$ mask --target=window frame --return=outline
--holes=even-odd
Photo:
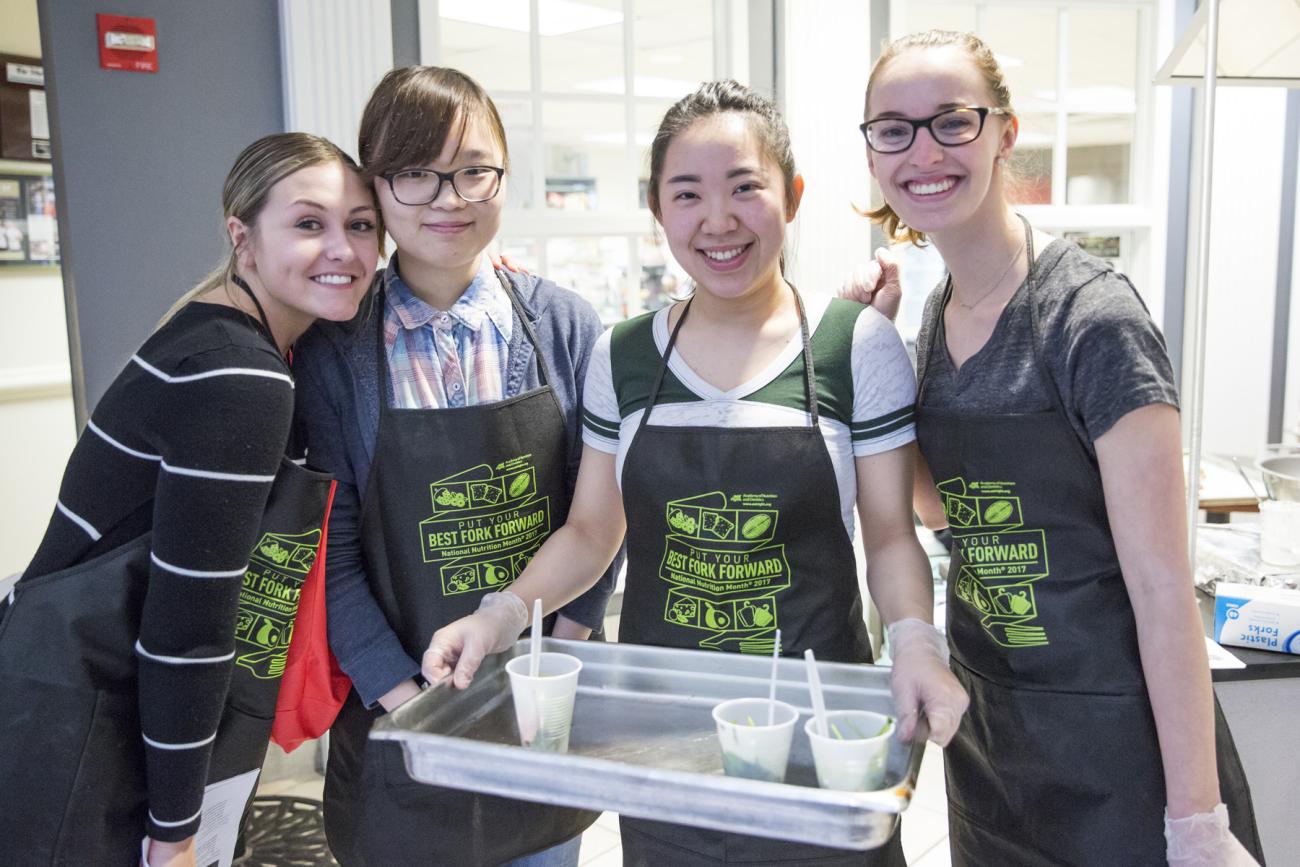
[[[966,6],[975,8],[976,34],[983,38],[984,13],[989,6],[1054,7],[1057,13],[1057,37],[1058,41],[1056,99],[1052,101],[1056,125],[1052,149],[1052,203],[1017,205],[1029,216],[1036,213],[1046,223],[1072,230],[1094,225],[1125,227],[1149,225],[1152,201],[1151,168],[1153,149],[1153,108],[1156,34],[1155,19],[1159,0],[1064,0],[1047,4],[1042,0],[891,0],[891,39],[908,33],[907,11],[911,7],[930,5]],[[1068,119],[1070,115],[1114,113],[1074,110],[1068,100],[1069,64],[1069,13],[1072,8],[1128,8],[1138,12],[1137,37],[1138,50],[1134,105],[1134,132],[1129,169],[1130,202],[1099,205],[1070,205],[1066,203]]]
[[[654,218],[647,208],[594,209],[589,211],[566,211],[546,206],[546,152],[544,108],[549,101],[622,107],[624,117],[626,178],[638,185],[644,171],[637,141],[637,109],[641,106],[662,106],[664,97],[635,95],[634,87],[636,51],[635,0],[622,0],[623,60],[624,93],[620,94],[595,94],[542,89],[542,37],[538,26],[540,0],[529,0],[530,89],[526,90],[493,89],[493,100],[529,102],[531,111],[530,137],[535,146],[529,148],[530,205],[504,207],[499,237],[502,241],[535,242],[539,274],[551,272],[547,241],[562,238],[622,237],[626,243],[628,270],[624,294],[630,313],[640,312],[636,300],[643,268],[639,241],[658,231]],[[734,0],[709,0],[712,16],[714,78],[739,77],[744,67],[734,48],[737,32],[745,28],[744,9],[736,8]],[[419,0],[421,63],[438,65],[441,53],[441,21],[438,0]],[[633,189],[632,200],[639,198],[639,190]]]
[[[984,10],[989,6],[1053,7],[1057,13],[1058,58],[1055,106],[1056,130],[1052,147],[1052,204],[1018,204],[1014,207],[1035,226],[1058,235],[1066,231],[1119,235],[1126,246],[1119,260],[1124,272],[1133,276],[1145,299],[1164,299],[1163,251],[1154,248],[1165,241],[1158,222],[1164,218],[1165,179],[1155,161],[1156,150],[1163,144],[1160,125],[1169,121],[1159,117],[1161,109],[1152,79],[1155,72],[1161,13],[1165,0],[952,0],[890,0],[890,39],[912,31],[908,21],[908,9],[928,5],[975,7],[975,32],[983,38]],[[1074,205],[1065,203],[1068,148],[1068,119],[1071,114],[1105,114],[1113,112],[1072,111],[1068,100],[1069,82],[1069,11],[1082,8],[1130,9],[1138,11],[1136,74],[1134,82],[1134,118],[1129,173],[1129,203]],[[1158,314],[1159,303],[1153,309]]]

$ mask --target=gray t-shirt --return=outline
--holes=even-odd
[[[1177,391],[1164,340],[1128,279],[1072,243],[1056,239],[1037,257],[1035,294],[1041,337],[1040,354],[1053,382],[1045,382],[1035,359],[1027,282],[1022,284],[1004,309],[987,343],[956,372],[945,345],[936,346],[930,355],[947,280],[930,293],[917,343],[918,376],[925,384],[917,403],[928,407],[992,413],[1025,413],[1053,407],[1050,389],[1054,383],[1071,424],[1089,453],[1096,455],[1092,444],[1129,411],[1158,402],[1178,407]]]

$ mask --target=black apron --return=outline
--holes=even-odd
[[[138,865],[147,816],[145,750],[140,731],[135,647],[150,570],[150,534],[86,562],[18,583],[0,624],[0,836],[4,843],[6,864],[29,865]],[[277,474],[261,524],[262,532],[244,576],[235,646],[236,660],[206,779],[211,784],[261,767],[274,719],[276,700],[301,585],[315,557],[331,478],[299,467],[285,458]]]
[[[540,352],[536,354],[541,386],[500,402],[455,408],[393,410],[383,336],[383,292],[375,295],[380,413],[374,457],[362,506],[361,537],[371,589],[407,653],[418,661],[437,629],[476,610],[484,593],[503,589],[515,580],[542,543],[567,517],[569,498],[565,485],[567,442],[563,414]],[[366,710],[353,692],[332,729],[326,785],[326,832],[334,855],[345,866],[392,867],[404,864],[496,865],[571,839],[596,821],[596,813],[425,785],[409,779],[397,743],[367,741],[368,729],[381,712]],[[538,339],[512,290],[502,284],[534,350]]]
[[[628,563],[619,641],[649,645],[771,654],[777,627],[781,629],[784,655],[800,655],[809,647],[823,661],[872,662],[857,579],[853,545],[843,525],[835,473],[820,430],[815,374],[803,304],[796,292],[810,425],[802,427],[725,428],[660,426],[649,423],[677,336],[690,310],[688,301],[663,353],[646,406],[622,467],[622,496],[628,524]],[[881,849],[863,853],[624,817],[620,819],[625,865],[804,864],[823,866],[904,864],[898,832]]]
[[[0,623],[0,768],[0,840],[8,841],[12,857],[34,865],[82,864],[92,852],[98,864],[137,865],[148,812],[144,749],[139,719],[135,647],[150,570],[150,533],[112,551],[58,572],[19,581]],[[235,637],[235,663],[209,763],[207,785],[261,768],[273,726],[277,699],[303,582],[315,561],[332,484],[331,476],[307,470],[284,457],[274,479],[242,583]],[[231,277],[253,302],[268,341],[277,345],[262,304],[242,277]],[[30,664],[38,652],[47,660],[36,668]]]
[[[953,671],[970,696],[970,707],[945,754],[952,859],[955,865],[1164,865],[1163,811],[1166,797],[1158,741],[1141,665],[1134,615],[1110,531],[1100,472],[1073,430],[1042,355],[1032,233],[1025,221],[1030,266],[1027,284],[1035,361],[1054,404],[1044,411],[996,414],[925,406],[929,362],[918,387],[917,426],[920,446],[942,498],[954,540],[947,592],[947,626]],[[1244,774],[1216,700],[1216,739],[1222,790],[1238,837],[1262,860]],[[950,281],[933,323],[928,362],[946,347],[942,313],[952,292]]]

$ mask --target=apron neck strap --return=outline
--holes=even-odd
[[[230,276],[233,283],[245,292],[252,301],[257,311],[261,323],[272,343],[279,352],[279,348],[263,307],[260,301],[247,282],[240,276],[232,272]]]
[[[388,409],[393,403],[394,397],[385,344],[386,293],[381,279],[380,284],[372,297],[371,314],[375,320],[376,342],[375,354],[376,360],[376,373],[379,387],[380,409]]]
[[[685,301],[680,318],[670,333],[668,342],[659,362],[646,404],[635,435],[639,435],[647,424],[656,403],[669,360],[681,328],[687,318],[694,295]]]
[[[928,346],[925,359],[925,367],[918,383],[916,402],[917,407],[922,404],[932,365],[932,361],[936,346],[946,346],[946,336],[944,324],[944,313],[951,299],[953,288],[951,273],[946,278],[942,299],[936,310],[934,326],[931,330],[932,337]],[[1027,252],[1028,268],[1026,277],[1027,297],[1031,313],[1031,325],[1032,349],[1037,363],[1042,367],[1038,336],[1039,332],[1037,313],[1034,294],[1037,279],[1035,249],[1031,224],[1023,215],[1017,213],[1025,232],[1025,248]],[[1060,398],[1054,398],[1058,404]]]
[[[791,284],[799,318],[801,341],[801,348],[804,364],[806,399],[812,427],[819,428],[820,415],[816,389],[816,379],[813,358],[810,348],[810,333],[805,308],[800,294],[795,287]]]
[[[816,380],[812,354],[810,350],[810,336],[805,308],[800,294],[791,283],[800,325],[801,349],[804,365],[806,399],[812,427],[816,429],[819,425],[819,409],[816,390]],[[694,299],[693,294],[684,304],[680,318],[671,331],[668,342],[662,355],[651,387],[646,406],[638,425],[637,434],[646,426],[658,398],[664,376],[679,333],[688,315],[691,303]]]
[[[512,308],[524,331],[533,349],[538,369],[540,386],[550,386],[550,374],[543,354],[540,350],[539,343],[535,330],[516,294],[508,278],[503,271],[497,270],[495,272],[502,288],[510,301]]]
[[[1065,416],[1065,410],[1059,391],[1043,356],[1043,344],[1040,314],[1033,290],[1036,288],[1036,264],[1032,232],[1028,219],[1018,214],[1025,225],[1027,254],[1029,258],[1029,269],[1027,277],[1031,328],[1031,343],[1034,359],[1053,402],[1054,408]]]

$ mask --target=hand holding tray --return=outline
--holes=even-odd
[[[711,709],[725,699],[767,695],[771,662],[767,657],[622,644],[545,639],[544,649],[578,656],[583,662],[567,755],[521,748],[504,663],[527,650],[527,642],[485,660],[469,689],[459,691],[442,682],[376,723],[370,737],[401,743],[409,775],[420,782],[560,805],[612,811],[654,820],[859,850],[874,848],[887,842],[913,793],[927,733],[922,727],[912,745],[891,741],[883,789],[870,792],[840,792],[818,788],[810,746],[805,736],[795,737],[784,784],[725,777]],[[828,710],[865,709],[893,715],[888,667],[818,662]],[[795,706],[805,718],[811,713],[803,659],[790,658],[778,663],[777,698]]]

